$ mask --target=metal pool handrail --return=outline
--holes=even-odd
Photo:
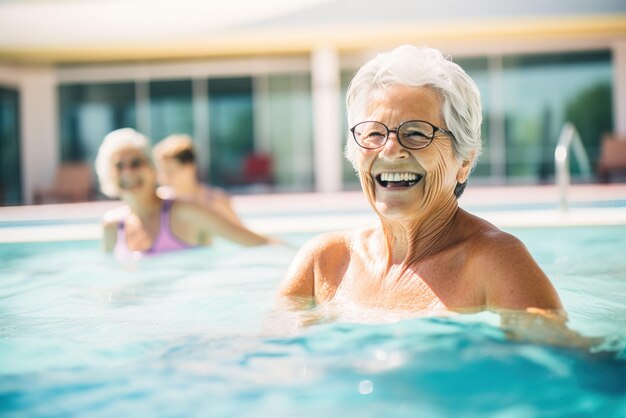
[[[562,127],[558,142],[554,153],[555,159],[555,167],[556,181],[559,191],[560,210],[565,213],[568,209],[567,198],[567,193],[570,183],[569,152],[569,148],[573,147],[574,152],[578,161],[582,173],[587,177],[591,177],[591,168],[588,156],[585,150],[577,130],[571,122],[566,122]]]

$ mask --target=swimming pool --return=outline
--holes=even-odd
[[[223,243],[212,249],[202,249],[129,263],[118,263],[100,253],[97,240],[0,244],[0,415],[10,417],[88,416],[93,417],[321,417],[501,417],[626,416],[626,261],[623,256],[626,245],[626,226],[508,229],[523,240],[555,284],[571,317],[571,327],[586,335],[605,338],[592,352],[507,341],[494,314],[484,313],[451,317],[401,319],[388,316],[377,322],[366,314],[328,312],[321,308],[299,313],[273,311],[274,291],[295,251],[286,247],[242,248]],[[311,234],[285,234],[283,238],[297,247]]]

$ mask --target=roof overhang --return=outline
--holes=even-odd
[[[348,21],[309,22],[288,24],[290,13],[306,13],[306,7],[333,6],[328,0],[274,1],[232,0],[220,6],[208,1],[185,0],[183,10],[163,8],[161,0],[107,1],[93,0],[82,2],[66,0],[50,2],[6,2],[0,6],[0,61],[21,64],[70,64],[230,57],[308,54],[319,47],[331,47],[343,52],[387,48],[406,43],[444,48],[448,47],[490,50],[493,45],[510,46],[521,44],[555,42],[576,45],[583,41],[609,45],[616,40],[626,40],[626,14],[600,15],[594,14],[506,17],[492,16],[467,19],[427,19],[417,22],[403,22],[401,13],[392,25],[387,21],[370,21],[360,24]],[[156,11],[147,12],[150,3]],[[132,4],[134,9],[126,10]],[[273,24],[272,19],[280,19]]]

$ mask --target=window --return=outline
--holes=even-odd
[[[174,81],[154,81],[149,83],[150,101],[150,132],[151,140],[155,143],[169,135],[174,134],[187,134],[193,136],[193,131],[192,86],[191,80],[178,80]]]
[[[313,139],[311,95],[309,74],[290,74],[288,75],[273,75],[268,77],[269,136],[271,145],[270,149],[273,159],[275,182],[278,187],[288,190],[313,190]]]
[[[0,205],[13,205],[21,203],[21,166],[19,120],[19,96],[17,90],[0,87]]]
[[[254,152],[254,137],[252,86],[252,78],[237,78],[210,79],[208,83],[209,99],[210,177],[209,181],[213,184],[225,187],[233,187],[243,183],[243,170],[245,158]]]
[[[513,56],[503,58],[503,99],[505,110],[506,152],[506,172],[509,179],[536,182],[551,181],[554,174],[554,151],[561,128],[566,121],[571,121],[577,127],[591,162],[597,161],[601,136],[613,130],[612,109],[612,66],[609,52],[577,53]]]
[[[60,130],[61,160],[65,162],[76,161],[94,162],[98,148],[105,135],[113,130],[125,127],[136,127],[135,96],[135,83],[113,83],[111,84],[72,85],[63,85],[59,87],[60,111]]]
[[[343,112],[340,118],[341,125],[342,150],[345,150],[347,140],[353,140],[348,136],[349,130],[347,118],[346,99],[348,87],[356,71],[342,71],[340,76],[341,96],[341,101],[339,109]],[[342,154],[342,170],[343,190],[360,190],[360,182],[357,174],[351,162]]]
[[[471,174],[471,181],[473,182],[482,178],[487,178],[492,175],[491,156],[490,126],[492,114],[491,109],[489,75],[488,62],[486,58],[473,58],[469,59],[465,59],[453,60],[463,68],[476,84],[480,92],[483,115],[483,120],[481,129],[482,149],[482,153],[479,157],[476,165]]]

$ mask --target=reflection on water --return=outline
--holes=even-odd
[[[98,243],[0,245],[0,412],[9,416],[203,416],[235,417],[254,416],[289,417],[296,416],[389,417],[422,416],[592,416],[615,417],[626,415],[626,308],[623,303],[626,274],[626,261],[615,255],[615,248],[626,248],[626,229],[605,230],[518,231],[555,284],[569,313],[571,328],[589,337],[601,337],[602,343],[589,351],[509,340],[500,316],[490,312],[430,317],[421,313],[383,311],[355,306],[318,306],[296,311],[274,307],[274,292],[295,250],[279,247],[244,249],[226,244],[122,265],[99,253]]]

